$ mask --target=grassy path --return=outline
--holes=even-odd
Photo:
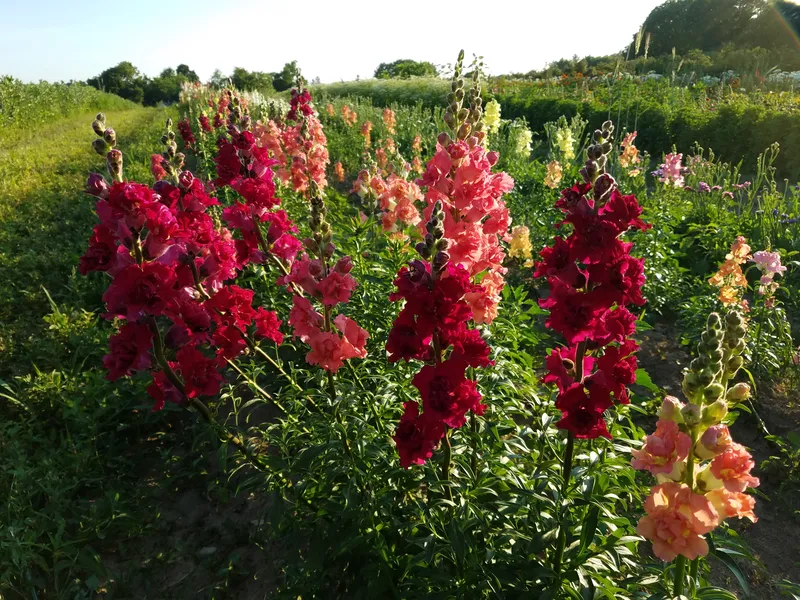
[[[92,150],[90,145],[95,136],[90,128],[92,113],[47,125],[35,133],[0,146],[0,271],[3,281],[0,291],[0,377],[23,374],[36,359],[35,341],[45,324],[42,318],[51,311],[43,287],[47,289],[56,303],[91,309],[97,307],[98,277],[88,282],[76,275],[77,260],[84,250],[96,218],[93,213],[94,200],[82,192],[89,172],[103,170],[103,159]],[[125,158],[126,175],[148,181],[149,154],[158,149],[158,140],[167,110],[139,108],[107,116],[110,124],[116,129]]]

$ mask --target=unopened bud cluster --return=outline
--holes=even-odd
[[[444,236],[444,215],[442,201],[437,201],[432,212],[429,220],[426,224],[426,234],[423,240],[416,245],[416,249],[423,259],[431,261],[433,273],[436,274],[442,271],[450,260],[450,256],[447,251],[448,245],[448,241]]]
[[[179,152],[176,140],[176,135],[173,129],[173,122],[171,118],[167,118],[165,124],[165,132],[161,139],[161,143],[165,146],[165,150],[161,155],[163,159],[161,165],[167,172],[173,181],[179,182],[179,178],[181,174],[181,170],[184,166],[185,156],[183,153]]]
[[[330,224],[326,219],[327,209],[321,194],[316,186],[313,186],[313,193],[310,200],[310,211],[309,226],[313,236],[304,240],[305,247],[311,252],[325,259],[329,259],[333,254],[335,248],[332,242],[332,230]]]
[[[723,321],[717,313],[712,313],[709,317],[698,347],[698,356],[693,360],[685,373],[682,388],[690,403],[684,410],[691,411],[690,407],[701,408],[699,415],[701,422],[706,425],[711,425],[721,422],[727,413],[729,403],[742,401],[749,396],[749,385],[742,383],[728,389],[728,382],[733,379],[743,364],[742,354],[745,349],[745,340],[746,330],[744,318],[739,312],[733,311],[728,313]]]
[[[595,130],[592,136],[593,143],[586,150],[587,158],[585,165],[579,172],[586,183],[594,183],[601,175],[606,174],[606,170],[608,162],[608,157],[613,147],[612,140],[613,138],[614,126],[610,120],[603,123],[600,129]]]
[[[98,113],[92,124],[92,129],[98,137],[93,141],[92,146],[99,155],[106,157],[106,164],[109,174],[114,181],[122,181],[123,165],[123,159],[122,152],[115,148],[117,142],[115,130],[106,126],[104,113]]]
[[[464,51],[461,50],[457,60],[451,85],[451,91],[447,97],[449,105],[443,117],[445,122],[455,135],[457,140],[463,141],[472,136],[477,138],[478,142],[482,141],[485,135],[482,119],[482,105],[480,75],[480,70],[476,67],[473,72],[472,83],[467,99],[464,90],[463,67]]]
[[[236,138],[241,132],[250,130],[252,123],[251,118],[246,109],[242,104],[240,98],[230,90],[226,88],[225,92],[229,98],[228,107],[227,129],[230,136]]]

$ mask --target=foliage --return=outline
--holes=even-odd
[[[300,70],[297,65],[297,61],[292,61],[285,64],[282,70],[274,75],[273,80],[274,89],[279,92],[288,90],[293,86],[294,86],[300,74]],[[234,80],[234,84],[237,88],[239,87]],[[258,88],[254,88],[260,91],[265,91]],[[249,89],[247,88],[238,88],[241,89]]]
[[[754,17],[760,13],[767,13],[768,0],[737,0],[733,2],[729,0],[669,0],[658,6],[648,15],[642,27],[643,31],[653,36],[650,42],[650,52],[654,55],[662,55],[670,53],[673,48],[681,54],[695,48],[705,51],[718,49],[729,40],[740,38],[753,25]]]
[[[182,64],[175,69],[170,68],[164,69],[158,77],[152,79],[145,76],[131,63],[126,60],[117,65],[105,70],[99,75],[87,80],[87,84],[99,90],[114,94],[146,106],[155,106],[161,103],[166,104],[177,102],[182,85],[186,82],[195,82],[199,80],[197,74],[186,65]]]
[[[46,83],[26,84],[9,76],[0,77],[0,141],[23,132],[28,132],[61,118],[92,110],[123,110],[132,108],[133,104],[114,95],[98,91],[91,87],[78,83]]]
[[[408,59],[401,59],[388,63],[381,63],[376,69],[374,76],[377,79],[396,79],[394,78],[407,79],[413,77],[436,77],[438,73],[437,69],[432,63],[425,61],[420,62]]]

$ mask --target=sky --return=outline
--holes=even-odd
[[[233,3],[222,0],[144,0],[104,2],[85,0],[0,0],[0,75],[11,75],[24,81],[84,80],[128,59],[147,76],[157,76],[164,68],[186,63],[205,81],[217,67],[229,75],[235,66],[266,72],[279,71],[287,61],[296,60],[306,79],[321,78],[322,83],[371,77],[379,63],[401,59],[426,60],[438,65],[453,63],[461,47],[469,60],[473,54],[483,56],[489,74],[527,72],[564,57],[611,54],[624,48],[651,10],[664,0],[491,0],[487,1],[393,0],[304,0],[298,1],[243,0]]]

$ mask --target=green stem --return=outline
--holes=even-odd
[[[575,438],[573,433],[569,432],[567,438],[567,443],[564,456],[562,471],[562,482],[559,500],[562,506],[561,510],[562,514],[560,521],[556,550],[553,559],[553,568],[560,581],[561,575],[561,567],[566,544],[566,537],[568,525],[568,513],[565,499],[569,484],[573,465],[574,448]]]
[[[474,477],[477,481],[478,474],[477,472],[478,466],[478,457],[477,455],[478,451],[477,444],[478,436],[477,417],[473,411],[470,416],[471,446],[472,446],[471,463],[471,469]]]
[[[445,425],[444,446],[444,459],[440,479],[445,482],[450,482],[450,472],[452,452],[452,448],[449,435],[450,431]],[[447,485],[447,496],[452,502],[452,491],[449,485]]]
[[[673,594],[676,598],[682,595],[684,590],[685,577],[686,559],[683,555],[679,555],[675,561],[675,573],[673,590]]]
[[[150,318],[149,326],[153,334],[153,349],[156,360],[170,382],[186,399],[188,404],[198,412],[206,423],[212,428],[220,439],[234,445],[254,467],[260,470],[265,469],[251,452],[242,439],[218,424],[207,406],[197,398],[190,398],[186,396],[184,384],[171,367],[165,355],[162,336],[154,317]]]
[[[699,557],[691,561],[690,568],[690,580],[695,588],[698,584]]]

